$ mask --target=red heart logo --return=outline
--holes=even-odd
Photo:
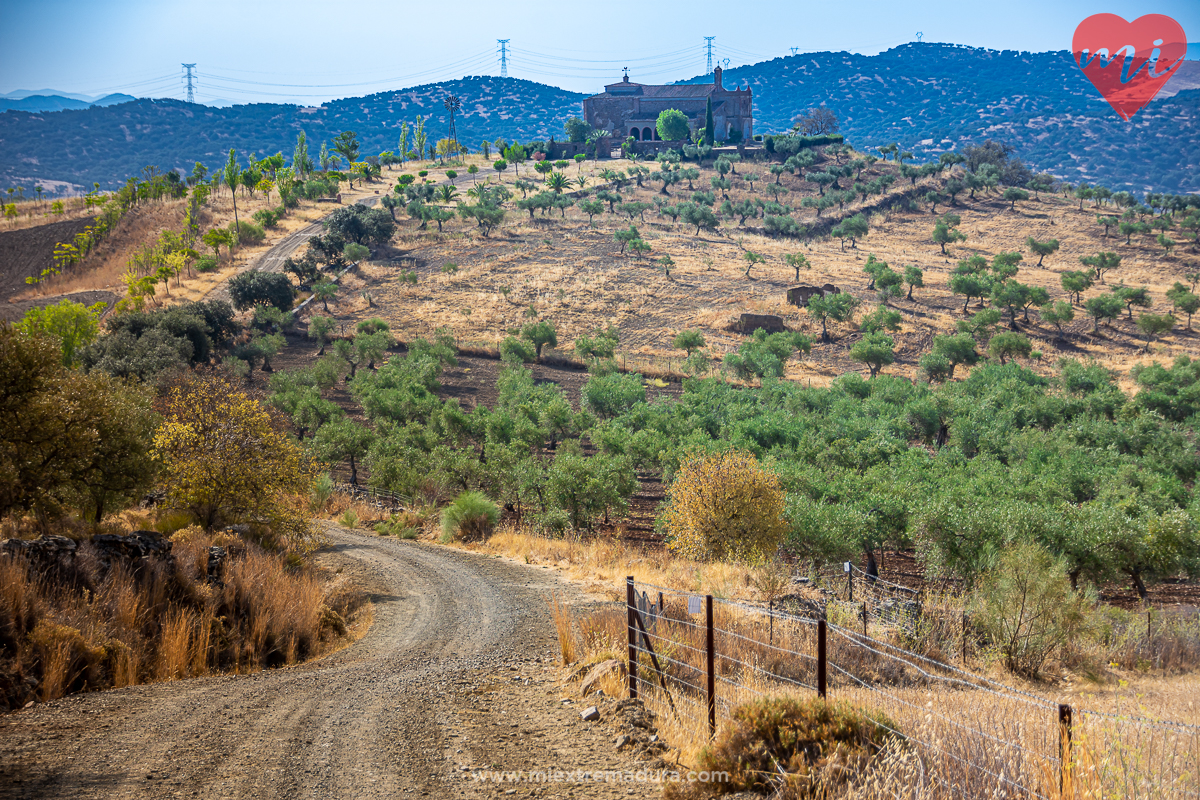
[[[1115,14],[1103,13],[1090,16],[1081,22],[1074,33],[1072,49],[1077,64],[1119,115],[1128,121],[1155,96],[1184,58],[1187,48],[1187,40],[1180,24],[1168,16],[1156,14],[1144,15],[1131,22]]]

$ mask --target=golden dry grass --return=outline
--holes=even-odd
[[[47,198],[43,200],[29,199],[13,202],[18,213],[15,218],[0,215],[0,231],[21,230],[51,223],[90,217],[96,213],[96,209],[88,209],[82,197]],[[55,199],[61,200],[64,206],[62,214],[52,213],[51,205]],[[0,204],[8,205],[8,194],[0,194]]]
[[[713,594],[717,596],[759,599],[754,584],[756,573],[754,568],[737,564],[696,562],[676,557],[661,549],[649,550],[642,546],[605,538],[576,541],[549,538],[512,526],[503,526],[485,541],[461,546],[477,551],[508,556],[522,563],[550,566],[579,581],[590,590],[615,600],[625,600],[625,576],[634,576],[638,584],[652,584],[682,591]]]
[[[4,666],[14,679],[4,685],[19,687],[23,676],[37,678],[41,700],[52,700],[67,693],[205,675],[214,672],[244,672],[291,664],[336,650],[362,634],[371,614],[363,596],[341,578],[325,579],[315,571],[288,566],[284,558],[225,534],[212,535],[192,526],[174,535],[173,563],[157,562],[133,570],[120,562],[108,571],[97,568],[97,558],[85,544],[74,568],[83,582],[77,584],[39,575],[19,557],[0,557],[0,634],[9,645]],[[219,585],[206,582],[209,548],[217,544],[231,551]],[[12,695],[4,700],[24,702]]]
[[[1149,287],[1157,314],[1172,310],[1164,291],[1200,263],[1183,245],[1168,256],[1145,236],[1128,246],[1114,233],[1106,239],[1091,207],[1079,212],[1075,201],[1052,194],[1018,204],[1014,212],[994,194],[972,201],[962,196],[957,207],[937,209],[959,212],[968,240],[943,255],[929,237],[936,216],[928,211],[868,210],[873,229],[856,249],[828,237],[805,245],[793,239],[773,238],[727,219],[718,231],[695,236],[693,229],[649,211],[634,223],[653,249],[648,260],[621,254],[611,234],[630,223],[625,216],[602,214],[591,224],[578,208],[530,220],[524,211],[511,211],[504,225],[485,240],[469,222],[448,222],[444,233],[416,231],[416,223],[403,219],[397,241],[403,258],[392,264],[377,264],[364,275],[378,307],[338,308],[353,320],[375,315],[386,317],[401,338],[411,338],[447,326],[462,343],[494,344],[523,322],[530,305],[558,326],[559,350],[569,350],[576,335],[613,323],[621,329],[621,353],[636,364],[660,370],[677,369],[682,355],[670,342],[681,328],[700,328],[717,359],[744,340],[728,327],[743,312],[780,314],[791,328],[817,336],[821,330],[802,310],[786,304],[785,289],[794,283],[794,272],[782,261],[788,253],[804,252],[813,266],[800,276],[802,283],[834,283],[872,305],[875,301],[861,268],[869,253],[899,269],[914,263],[924,269],[926,287],[915,291],[913,301],[892,301],[902,315],[902,330],[895,336],[899,362],[887,371],[916,378],[916,358],[927,349],[932,335],[952,330],[963,305],[948,291],[948,276],[958,260],[977,253],[990,260],[998,251],[1025,250],[1025,237],[1060,239],[1061,249],[1038,268],[1028,252],[1017,279],[1029,285],[1047,287],[1054,299],[1066,298],[1058,280],[1061,272],[1081,268],[1079,257],[1104,249],[1120,253],[1124,264],[1106,280]],[[1045,357],[1031,368],[1048,373],[1059,356],[1092,357],[1126,377],[1132,365],[1149,357],[1133,322],[1123,318],[1092,337],[1090,322],[1079,308],[1065,344],[1033,311],[1025,330]],[[796,357],[788,365],[787,377],[822,385],[846,370],[864,370],[847,358],[854,325],[832,325],[833,344],[816,344],[812,356]],[[1154,358],[1195,351],[1195,337],[1177,328],[1150,349]],[[815,187],[785,175],[782,201],[797,206],[801,197],[815,194]],[[735,182],[730,199],[765,197],[761,181],[752,194],[744,182]],[[648,202],[661,194],[649,181],[624,199]],[[748,250],[767,257],[746,279],[743,255]],[[398,269],[416,268],[421,280],[415,287],[397,281]],[[669,280],[651,260],[665,255],[675,260]],[[794,215],[803,223],[815,223],[814,211],[804,209]],[[629,162],[613,161],[600,164],[613,170],[631,167]],[[714,172],[705,169],[695,188],[705,187]],[[690,194],[675,184],[671,203]],[[440,272],[446,262],[457,264],[457,273]],[[865,207],[857,201],[847,206],[847,215]],[[601,167],[588,161],[583,173],[596,172]],[[741,163],[739,173],[762,167]],[[893,195],[906,188],[904,180],[893,187]],[[1089,294],[1109,289],[1101,284]]]
[[[1179,788],[1169,782],[1178,776],[1194,791],[1200,738],[1130,721],[1138,716],[1200,726],[1200,675],[1154,676],[1136,672],[1112,671],[1116,679],[1104,684],[1069,673],[1046,682],[1027,681],[1003,672],[998,660],[973,658],[969,668],[1014,690],[997,694],[983,689],[920,680],[911,668],[838,641],[830,641],[832,662],[867,681],[866,687],[831,668],[830,695],[887,714],[924,748],[884,756],[889,768],[860,775],[834,797],[1003,797],[1011,779],[1053,798],[1150,797],[1169,796]],[[555,611],[556,630],[582,664],[625,658],[628,633],[623,605],[625,576],[634,575],[639,585],[655,584],[682,594],[711,594],[744,603],[760,603],[777,588],[761,571],[735,565],[697,563],[612,540],[569,541],[546,538],[506,527],[472,549],[554,569],[623,606],[574,619],[564,607]],[[717,605],[717,666],[720,719],[735,705],[766,695],[812,693],[796,684],[815,685],[815,666],[801,654],[816,653],[813,626],[777,620],[769,628],[760,614],[735,606]],[[653,645],[668,675],[669,703],[648,656],[640,659],[640,694],[656,714],[659,730],[686,764],[695,765],[707,739],[702,628],[689,619],[680,596],[667,592],[666,616],[654,631]],[[1061,701],[1075,708],[1074,782],[1065,794],[1059,791],[1057,709]],[[603,688],[609,695],[624,696],[624,680],[614,674]],[[1119,720],[1083,713],[1083,709],[1118,716]]]

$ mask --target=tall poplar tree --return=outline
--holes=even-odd
[[[293,168],[298,176],[301,180],[306,179],[312,167],[312,162],[309,156],[305,132],[301,131],[298,135],[297,142],[293,156]]]
[[[229,152],[228,161],[225,167],[225,180],[231,191],[235,216],[235,244],[240,242],[240,225],[236,205],[236,189],[239,184],[241,173],[239,169],[235,150],[231,148]]]
[[[398,149],[402,164],[406,161],[408,152],[410,131],[408,122],[402,122],[400,132],[400,136],[398,144]]]

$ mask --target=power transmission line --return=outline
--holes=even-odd
[[[500,58],[501,70],[500,77],[505,78],[508,76],[507,71],[507,44],[512,40],[508,39],[496,39],[500,46]]]
[[[712,43],[716,36],[706,36],[708,37],[703,37],[706,41],[707,55],[706,74],[710,74],[713,72],[712,55]]]
[[[190,104],[194,103],[194,99],[193,90],[194,90],[192,70],[196,68],[196,63],[189,64],[185,63],[181,65],[186,69],[187,97],[187,102]]]

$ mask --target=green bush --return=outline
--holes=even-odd
[[[458,495],[452,503],[444,508],[441,515],[442,541],[447,542],[455,540],[476,540],[486,538],[499,520],[500,512],[498,506],[479,491],[467,491]]]
[[[292,283],[287,276],[279,273],[262,272],[256,269],[251,269],[231,279],[229,283],[230,296],[235,307],[241,311],[261,303],[266,303],[274,306],[282,311],[287,311],[292,308],[294,296]]]
[[[600,417],[607,418],[618,416],[633,407],[636,403],[645,401],[646,394],[642,376],[638,374],[612,374],[604,376],[593,375],[585,385],[582,392],[584,405]]]
[[[276,227],[280,219],[283,215],[281,209],[262,209],[253,213],[253,218],[262,228],[269,229]]]
[[[533,347],[525,341],[512,336],[508,336],[501,343],[499,347],[501,358],[506,361],[518,361],[524,363],[532,363],[535,359],[535,353]]]
[[[731,723],[723,727],[716,741],[700,753],[698,770],[727,773],[730,781],[722,784],[707,784],[712,792],[728,793],[742,791],[776,795],[781,772],[785,773],[785,796],[790,798],[827,797],[830,789],[863,772],[889,742],[899,740],[896,724],[884,716],[864,713],[846,704],[813,697],[802,700],[793,698],[765,698],[734,708]]]
[[[840,144],[844,142],[844,136],[840,134],[829,134],[825,135],[813,136],[768,135],[763,139],[767,153],[774,153],[785,156],[793,154],[803,149],[834,144]]]
[[[314,510],[322,508],[332,496],[336,487],[334,481],[328,473],[323,473],[317,477],[313,484],[310,496],[310,502]]]
[[[784,362],[797,350],[806,353],[811,352],[812,340],[807,335],[795,332],[780,332],[768,334],[763,328],[756,329],[751,339],[740,345],[737,353],[726,354],[725,363],[739,378],[746,380],[756,377],[781,377],[784,373]]]
[[[336,193],[336,185],[330,182],[319,179],[312,179],[305,182],[301,193],[306,199],[313,200],[327,196],[331,196]]]
[[[193,268],[200,273],[205,273],[215,270],[219,264],[217,257],[210,255],[201,255],[196,261]]]
[[[229,223],[228,230],[236,236],[240,245],[253,245],[261,243],[265,240],[265,233],[262,227],[254,223],[247,221],[241,221],[238,223]]]
[[[381,535],[390,536],[396,536],[401,539],[416,539],[420,533],[414,522],[413,515],[409,513],[399,515],[395,514],[390,515],[389,519],[378,523],[374,526],[374,530]]]
[[[1052,652],[1083,630],[1088,618],[1086,599],[1072,590],[1064,563],[1038,544],[1027,542],[1005,548],[996,566],[984,574],[975,592],[976,620],[1003,658],[1007,668],[1017,674],[1034,677]]]

